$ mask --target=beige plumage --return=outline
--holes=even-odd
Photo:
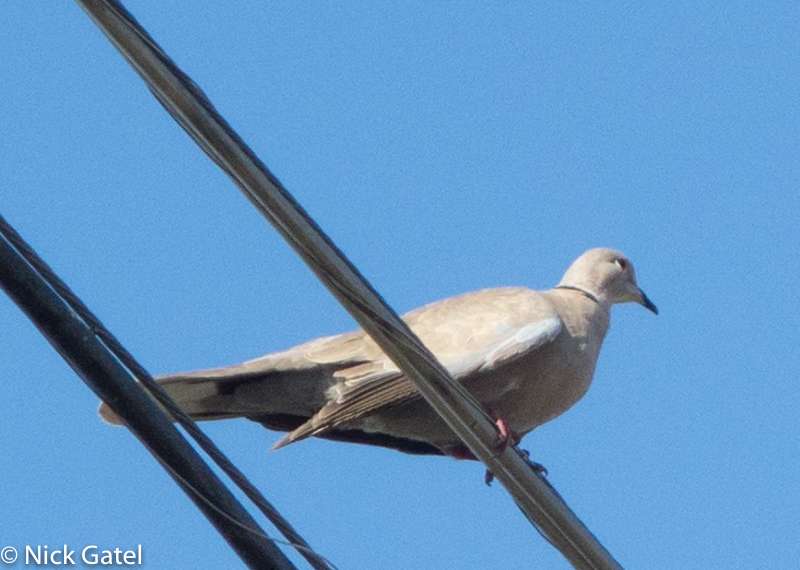
[[[586,252],[572,264],[556,288],[541,292],[515,287],[482,290],[438,301],[405,314],[403,319],[447,369],[493,415],[521,436],[566,411],[584,395],[591,381],[603,339],[609,327],[610,307],[616,303],[636,302],[657,314],[656,308],[637,285],[633,266],[621,252],[599,247]],[[362,330],[323,338],[234,366],[165,376],[157,378],[174,400],[197,420],[246,417],[275,430],[291,432],[276,443],[273,450],[310,436],[390,447],[411,453],[470,456],[460,441],[417,392],[413,384]],[[119,418],[103,403],[99,413],[109,423],[119,423]]]

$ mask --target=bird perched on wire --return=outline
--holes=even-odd
[[[502,437],[515,443],[529,431],[565,412],[583,396],[590,385],[602,343],[608,329],[612,304],[635,302],[657,314],[656,307],[638,286],[633,266],[626,256],[612,249],[595,248],[583,254],[571,265],[556,288],[540,291],[517,287],[487,289],[438,301],[407,313],[402,318],[456,380],[462,383],[496,421]],[[412,381],[405,377],[367,334],[360,330],[315,340],[233,366],[164,376],[155,378],[178,405],[197,421],[244,417],[260,423],[269,429],[289,432],[273,446],[274,450],[310,436],[387,447],[409,453],[448,455],[458,458],[472,458],[472,454],[421,396]],[[98,412],[108,423],[119,424],[121,419],[104,403]]]

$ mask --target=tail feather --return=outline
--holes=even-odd
[[[241,417],[252,418],[288,418],[288,428],[280,427],[287,422],[275,420],[271,422],[276,427],[266,426],[278,430],[293,429],[311,417],[326,402],[325,391],[332,381],[332,371],[322,367],[297,371],[255,371],[236,366],[231,367],[157,377],[156,380],[179,407],[196,420],[211,420]],[[124,425],[121,419],[106,403],[101,403],[98,412],[102,420],[113,425]]]

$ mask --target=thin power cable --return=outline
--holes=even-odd
[[[288,544],[296,548],[315,570],[332,570],[325,558],[315,552],[291,525],[263,495],[205,434],[188,415],[178,407],[149,373],[100,321],[2,216],[0,216],[0,233],[19,253],[22,257],[63,300],[105,345],[108,349],[187,432],[201,448],[243,492],[284,536]],[[253,528],[239,521],[170,466],[159,458],[162,465],[178,478],[199,498],[238,526],[246,529],[250,532],[274,541],[257,527]],[[117,411],[114,401],[108,404]]]
[[[0,285],[11,298],[87,385],[105,401],[116,402],[116,410],[127,422],[132,432],[159,461],[170,465],[174,471],[182,475],[174,480],[219,532],[247,566],[254,569],[291,570],[296,568],[281,550],[272,542],[252,533],[244,533],[234,521],[258,529],[258,524],[150,397],[96,335],[90,327],[43,278],[12,244],[0,233]],[[227,514],[223,517],[188,488],[186,481]]]
[[[307,553],[313,558],[329,565],[331,570],[339,570],[337,566],[331,561],[309,547],[300,544],[274,538],[258,529],[254,529],[246,525],[231,517],[212,501],[201,492],[195,488],[178,473],[173,470],[171,466],[161,463],[164,468],[172,473],[174,477],[183,480],[186,485],[198,498],[206,503],[211,508],[220,513],[221,516],[228,518],[234,524],[245,531],[266,539],[276,544],[288,546]]]

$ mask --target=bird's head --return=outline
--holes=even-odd
[[[595,248],[584,253],[570,266],[558,286],[562,288],[574,288],[588,293],[602,303],[609,305],[634,301],[658,315],[658,310],[637,284],[634,268],[629,259],[619,251],[607,248]]]

